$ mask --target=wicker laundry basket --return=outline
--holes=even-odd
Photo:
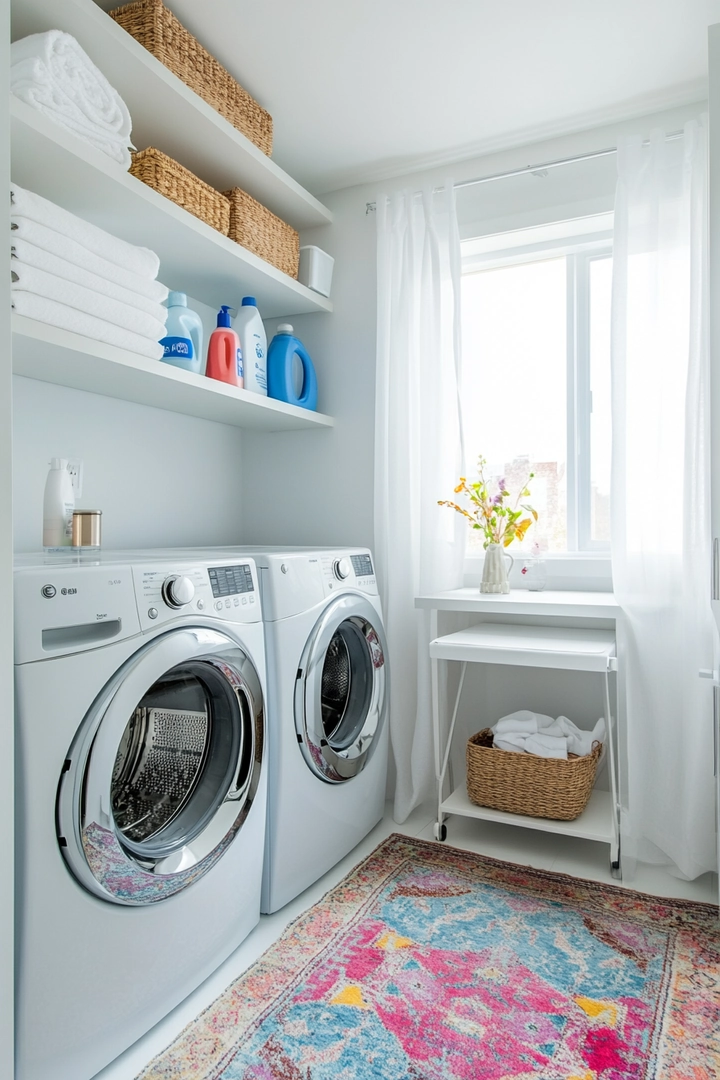
[[[467,765],[467,789],[470,800],[480,806],[522,815],[560,820],[573,820],[583,812],[590,798],[603,745],[597,741],[589,755],[580,757],[569,755],[568,759],[543,758],[530,754],[512,752],[493,747],[493,735],[491,729],[485,729],[468,740],[466,755]]]
[[[171,71],[265,153],[269,156],[272,152],[273,130],[272,118],[208,51],[199,43],[160,0],[138,0],[109,12],[110,16]]]
[[[132,155],[131,174],[156,191],[223,234],[228,235],[230,220],[230,205],[229,200],[172,158],[155,148],[151,147]]]
[[[223,193],[230,201],[230,223],[229,234],[230,238],[291,277],[297,279],[299,264],[299,236],[297,232],[246,192],[237,187]]]

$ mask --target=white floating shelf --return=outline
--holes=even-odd
[[[198,375],[23,317],[14,315],[12,319],[14,374],[238,427],[271,432],[332,427],[335,421],[330,417],[232,387],[204,376]]]
[[[579,817],[572,821],[565,821],[514,814],[479,806],[470,801],[464,784],[455,789],[450,796],[442,802],[441,808],[444,813],[507,824],[562,835],[574,836],[611,844],[614,838],[612,800],[610,792],[595,789],[591,794],[587,807]]]
[[[116,23],[92,0],[12,0],[12,39],[16,40],[28,34],[59,28],[73,35],[126,102],[133,120],[133,141],[140,150],[152,144],[172,156],[220,191],[239,185],[296,229],[326,224],[332,220],[332,213],[295,181]]]
[[[13,181],[45,197],[68,210],[131,243],[152,248],[161,259],[160,279],[171,289],[182,291],[211,306],[226,304],[239,308],[243,295],[255,295],[263,318],[332,311],[332,303],[235,243],[126,172],[109,158],[11,95],[11,174]]]

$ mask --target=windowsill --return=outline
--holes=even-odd
[[[613,587],[610,553],[581,552],[545,556],[546,578],[545,589],[553,591],[564,591],[611,592]],[[484,556],[480,555],[466,556],[464,571],[464,583],[466,587],[479,586],[482,576]],[[526,588],[521,570],[530,556],[524,555],[517,555],[509,575],[510,589],[521,589]]]

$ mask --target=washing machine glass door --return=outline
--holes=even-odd
[[[59,844],[72,872],[89,890],[112,902],[135,905],[153,903],[179,892],[208,871],[226,851],[246,819],[259,783],[263,741],[263,704],[260,680],[250,659],[236,641],[211,629],[195,628],[171,631],[153,640],[135,654],[101,693],[82,724],[69,751],[58,791],[57,816]]]
[[[295,713],[298,741],[308,766],[325,782],[342,783],[353,778],[365,767],[378,743],[387,707],[387,689],[386,647],[383,629],[377,611],[366,598],[358,594],[343,594],[329,605],[314,627],[304,651],[296,684]]]

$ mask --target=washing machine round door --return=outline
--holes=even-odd
[[[301,660],[295,695],[295,718],[299,744],[308,765],[317,776],[328,783],[343,783],[349,781],[365,767],[378,744],[386,714],[388,693],[385,638],[378,612],[366,598],[358,594],[344,594],[328,605],[310,635]]]
[[[71,871],[85,887],[106,900],[125,905],[144,905],[161,901],[186,888],[203,875],[222,857],[244,824],[257,790],[262,765],[264,721],[262,689],[258,675],[247,653],[230,636],[204,627],[171,630],[141,648],[117,673],[96,699],[70,747],[58,790],[57,817],[59,844]]]

